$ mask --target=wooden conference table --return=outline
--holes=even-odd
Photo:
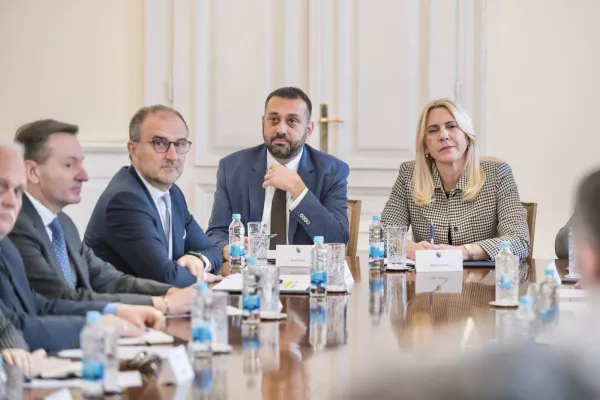
[[[327,296],[326,336],[320,336],[311,326],[308,295],[282,295],[283,311],[289,314],[288,321],[261,323],[260,329],[261,340],[271,342],[258,351],[258,362],[251,350],[242,350],[241,317],[230,317],[229,340],[234,350],[230,355],[215,356],[203,366],[198,363],[197,368],[204,368],[204,377],[211,376],[212,395],[202,398],[199,379],[190,387],[158,386],[154,378],[144,376],[144,386],[127,389],[118,399],[193,399],[197,398],[226,399],[261,399],[327,398],[335,392],[334,386],[348,382],[358,374],[357,366],[378,362],[378,357],[409,353],[425,346],[435,333],[448,327],[464,325],[465,321],[471,320],[477,328],[477,341],[482,342],[494,338],[496,334],[496,311],[487,304],[495,298],[494,269],[468,269],[453,277],[440,277],[393,272],[383,273],[369,271],[366,257],[346,259],[355,281],[351,294]],[[529,283],[542,281],[544,268],[554,260],[526,260],[520,267],[520,292],[524,294]],[[186,343],[190,338],[190,319],[170,319],[166,332],[176,337],[178,343]],[[40,399],[56,390],[36,390],[25,391],[25,399]],[[239,306],[239,295],[230,295],[229,304]],[[566,263],[557,260],[559,274],[564,274]],[[263,372],[254,373],[251,367],[261,363]],[[71,390],[74,399],[82,398],[79,390]],[[228,266],[224,265],[223,275],[228,273]],[[440,283],[444,283],[436,291],[432,292]]]

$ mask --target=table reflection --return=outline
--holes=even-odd
[[[382,273],[378,271],[369,271],[369,313],[373,326],[378,326],[382,315],[388,313],[393,332],[401,347],[411,347],[416,344],[427,343],[439,329],[451,325],[464,325],[468,322],[476,325],[483,337],[495,336],[496,312],[488,303],[495,299],[495,271],[488,269],[470,269],[459,272],[429,273]],[[529,283],[530,269],[528,262],[523,262],[519,267],[520,295],[525,294]]]

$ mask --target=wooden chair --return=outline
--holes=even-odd
[[[533,250],[535,233],[535,229],[537,209],[537,203],[529,203],[523,202],[521,203],[526,213],[526,219],[528,226],[530,237],[530,250],[528,258],[531,258],[533,254]]]
[[[355,257],[357,252],[358,238],[360,221],[362,201],[360,200],[347,200],[348,209],[347,209],[349,224],[349,240],[346,247],[346,255],[350,257]]]

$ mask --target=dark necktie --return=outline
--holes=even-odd
[[[74,288],[74,281],[72,272],[67,251],[65,239],[63,229],[57,217],[48,225],[52,233],[52,244],[56,255],[58,259],[65,279],[69,287]]]
[[[270,242],[270,249],[274,250],[278,244],[283,245],[287,244],[287,231],[286,227],[287,213],[287,192],[279,189],[276,189],[272,202],[271,213],[271,234],[278,234]]]

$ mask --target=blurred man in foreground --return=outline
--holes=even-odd
[[[138,335],[142,333],[141,328],[148,326],[160,329],[164,324],[164,315],[153,308],[145,306],[134,306],[96,301],[88,301],[48,300],[32,290],[27,279],[22,259],[17,249],[7,236],[13,228],[22,204],[22,198],[27,186],[24,161],[22,154],[22,148],[14,144],[0,145],[0,309],[17,329],[21,330],[27,343],[31,349],[59,350],[79,346],[79,334],[85,323],[84,315],[89,311],[99,311],[109,315],[103,316],[103,323],[119,325],[122,333],[126,330]],[[129,321],[128,323],[113,316],[115,315]]]

